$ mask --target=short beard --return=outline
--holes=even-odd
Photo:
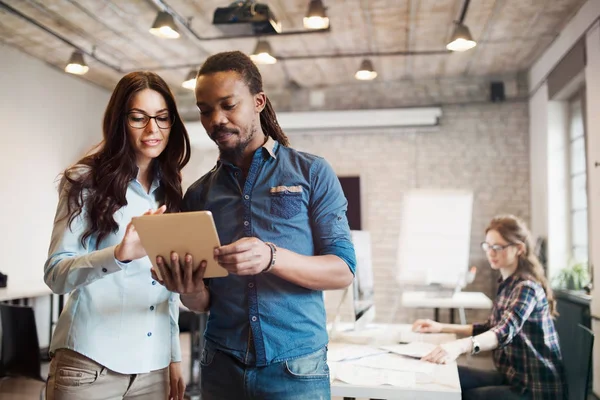
[[[241,141],[232,149],[223,149],[219,148],[220,158],[230,161],[235,163],[235,162],[243,160],[244,153],[246,149],[249,145],[255,136],[257,130],[255,125],[253,124],[250,129],[250,133],[246,139],[246,140]]]

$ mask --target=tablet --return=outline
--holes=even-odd
[[[213,255],[215,247],[221,247],[211,211],[199,211],[153,215],[146,215],[132,218],[132,222],[149,257],[155,271],[159,279],[163,279],[156,264],[156,259],[160,254],[170,267],[170,255],[172,251],[176,251],[181,259],[188,253],[192,255],[194,264],[194,271],[198,268],[200,261],[206,260],[207,266],[204,278],[226,277],[229,273],[214,260]]]

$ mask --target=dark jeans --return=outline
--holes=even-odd
[[[474,400],[478,399],[489,400],[522,400],[529,399],[529,396],[522,394],[511,388],[500,373],[494,370],[486,370],[476,369],[462,366],[458,366],[458,370],[463,400]]]
[[[203,352],[201,362],[201,395],[203,400],[330,400],[330,376],[327,361],[327,349],[325,348],[306,356],[273,364],[263,367],[255,367],[247,366],[223,352],[206,347]]]

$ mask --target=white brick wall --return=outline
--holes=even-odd
[[[363,206],[363,225],[371,232],[378,321],[389,321],[394,298],[399,291],[395,278],[395,267],[403,192],[414,187],[472,189],[475,195],[473,212],[471,253],[470,264],[478,267],[478,275],[475,282],[466,290],[480,290],[493,298],[495,287],[494,280],[479,244],[483,239],[485,226],[493,216],[499,213],[512,213],[529,220],[528,106],[526,102],[461,106],[448,106],[443,108],[444,115],[438,129],[414,129],[392,133],[367,132],[358,135],[328,136],[325,142],[321,135],[291,137],[292,147],[326,157],[339,175],[360,175],[366,202]],[[401,310],[396,317],[397,321],[408,322],[419,316],[432,316],[432,311]],[[476,317],[483,318],[488,314],[484,312]],[[435,252],[435,242],[431,248]]]
[[[479,267],[476,281],[467,290],[483,291],[493,299],[496,284],[479,244],[483,239],[485,226],[494,215],[501,213],[513,213],[529,221],[529,133],[528,104],[526,100],[494,104],[485,102],[487,86],[480,83],[479,90],[460,89],[459,80],[455,85],[437,86],[430,83],[420,84],[430,88],[422,93],[457,93],[454,102],[474,100],[473,104],[443,106],[443,116],[439,126],[434,128],[364,131],[349,135],[290,135],[291,145],[295,148],[325,157],[339,175],[360,175],[363,194],[363,227],[371,232],[376,297],[377,321],[389,322],[394,298],[400,291],[395,279],[395,267],[403,191],[413,188],[453,188],[474,190],[474,201],[470,265]],[[213,166],[217,153],[213,151],[193,152],[193,164],[185,171],[187,184]],[[433,317],[432,310],[405,310],[396,314],[396,322],[409,322],[419,317]],[[326,104],[339,103],[348,98],[362,98],[359,92],[330,92],[326,94]],[[466,312],[469,322],[485,318],[489,312]],[[298,103],[292,109],[309,109],[309,106]],[[394,102],[389,102],[386,107],[401,106]],[[447,313],[442,311],[441,318],[447,318]]]

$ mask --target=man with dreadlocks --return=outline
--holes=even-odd
[[[182,302],[191,309],[200,312],[210,311],[205,337],[206,343],[201,362],[202,399],[246,399],[330,399],[326,322],[322,290],[346,288],[352,281],[356,262],[346,215],[347,203],[338,180],[330,165],[322,158],[290,148],[288,139],[279,126],[271,103],[263,91],[261,73],[247,55],[236,51],[216,54],[208,58],[199,71],[195,91],[201,122],[212,140],[217,144],[220,154],[216,166],[188,189],[183,201],[183,211],[211,210],[223,247],[215,249],[214,258],[230,273],[228,277],[203,280],[205,261],[196,273],[192,273],[193,259],[188,255],[171,254],[171,272],[160,258],[157,262],[166,287],[181,294]]]

